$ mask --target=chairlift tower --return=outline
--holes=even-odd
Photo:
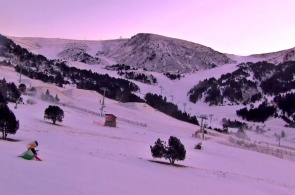
[[[209,115],[210,119],[210,126],[212,124],[212,120],[213,114],[211,114]]]
[[[204,127],[205,123],[204,125],[203,120],[207,120],[208,119],[206,115],[201,115],[197,117],[200,118],[201,118],[201,127],[202,139],[205,139],[204,135],[204,131],[205,131]]]
[[[277,140],[279,145],[278,144],[279,148],[281,144],[281,136],[279,136]]]
[[[20,65],[19,80],[19,83],[21,83],[21,78],[22,70],[22,66]]]
[[[104,91],[103,94],[103,99],[101,103],[101,110],[100,108],[101,112],[101,116],[103,116],[103,110],[106,106],[105,105],[104,98],[105,100],[105,93],[107,90],[107,88],[103,87],[105,88],[100,88]]]

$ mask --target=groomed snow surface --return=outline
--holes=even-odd
[[[23,104],[14,109],[15,104],[9,103],[10,108],[20,122],[20,127],[15,135],[8,135],[13,141],[0,140],[1,175],[0,194],[10,195],[25,194],[62,195],[67,194],[72,195],[81,194],[85,195],[104,194],[138,194],[142,195],[159,194],[175,194],[194,195],[198,194],[215,195],[245,195],[295,195],[295,159],[279,158],[274,156],[228,146],[221,144],[221,141],[227,142],[228,136],[222,135],[213,136],[208,140],[191,137],[199,127],[194,125],[176,120],[142,103],[119,103],[113,100],[106,99],[106,112],[113,114],[120,118],[147,124],[147,127],[136,125],[119,120],[115,128],[103,126],[105,119],[87,112],[61,105],[57,105],[64,110],[65,117],[63,121],[54,126],[50,120],[44,120],[44,110],[53,103],[42,101],[37,94],[37,97],[23,96],[25,100],[32,99],[37,103],[33,105]],[[60,88],[34,80],[29,79],[23,76],[22,82],[36,87],[39,94],[48,88],[53,97],[57,94],[62,103],[98,113],[102,96],[96,92],[71,88]],[[185,161],[176,161],[177,167],[152,161],[168,162],[164,159],[152,159],[150,148],[158,138],[167,142],[170,136],[177,136],[185,146],[187,152]],[[43,161],[33,161],[25,160],[17,156],[26,150],[27,144],[35,140],[39,141],[39,156]],[[18,83],[18,77],[12,68],[1,66],[0,79],[5,78],[9,82]],[[275,143],[273,137],[262,136],[249,132],[251,140],[264,141]],[[226,115],[229,109],[224,108],[214,113],[216,117],[220,114],[219,119]],[[204,147],[201,151],[194,149],[195,145],[202,141]],[[218,123],[221,121],[216,118],[212,121]],[[201,111],[206,112],[204,104]],[[286,134],[291,135],[287,129]],[[292,147],[292,142],[287,143]],[[165,82],[160,84],[165,86]]]

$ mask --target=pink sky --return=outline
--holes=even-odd
[[[9,36],[62,38],[95,40],[116,39],[120,37],[129,38],[138,33],[152,33],[186,40],[205,45],[222,52],[244,55],[256,53],[263,53],[281,50],[295,47],[295,0],[289,0],[185,0],[72,0],[0,0],[0,33]]]

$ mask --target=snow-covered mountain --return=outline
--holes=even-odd
[[[295,47],[293,48],[292,48],[280,51],[267,53],[261,54],[255,54],[247,56],[241,56],[230,54],[226,54],[227,56],[233,60],[239,62],[237,63],[248,62],[256,62],[265,61],[270,63],[277,64],[282,63],[288,61],[295,61]]]
[[[54,38],[56,39],[44,38],[32,38],[8,37],[11,39],[17,44],[35,54],[40,54],[50,59],[56,59],[67,60],[80,61],[84,60],[89,64],[94,64],[92,63],[104,65],[115,64],[116,62],[106,57],[109,53],[117,48],[126,41],[125,39],[111,40],[99,41],[77,40],[62,39]]]
[[[256,58],[260,61],[265,61],[276,64],[288,61],[295,61],[295,48],[285,50],[276,52],[261,54],[253,55],[249,56],[252,57]]]
[[[118,49],[113,51],[109,56],[115,59],[119,62],[140,68],[144,68],[150,71],[163,72],[175,72],[186,73],[202,69],[207,69],[226,64],[235,62],[225,55],[210,48],[202,45],[182,40],[151,34],[140,33],[132,37]]]
[[[15,43],[23,47],[36,54],[40,54],[50,59],[58,59],[84,62],[88,64],[106,65],[121,64],[130,65],[137,68],[144,68],[149,71],[160,72],[190,73],[194,71],[208,69],[227,64],[247,62],[252,62],[265,61],[276,64],[290,60],[295,60],[295,48],[293,48],[281,51],[263,54],[258,54],[247,56],[240,56],[232,54],[221,53],[210,48],[199,44],[187,41],[154,34],[140,33],[128,39],[106,40],[77,40],[45,38],[32,38],[10,37]]]
[[[10,37],[14,42],[34,53],[43,55],[51,59],[58,59],[80,61],[90,64],[99,64],[104,65],[117,63],[130,65],[137,68],[144,68],[150,71],[161,72],[172,72],[187,73],[203,69],[208,69],[225,64],[234,63],[229,57],[208,47],[198,44],[182,40],[151,34],[140,33],[129,39],[124,39],[101,41],[80,41],[57,39],[33,38],[26,38]]]

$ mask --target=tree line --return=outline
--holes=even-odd
[[[93,90],[101,93],[103,92],[103,88],[107,88],[108,90],[105,95],[111,99],[120,100],[124,102],[143,102],[144,100],[134,94],[134,92],[139,91],[139,87],[135,84],[131,82],[126,79],[114,78],[106,74],[101,74],[93,72],[90,70],[83,70],[73,67],[69,67],[66,62],[62,62],[55,60],[49,60],[45,57],[41,55],[36,55],[28,51],[28,50],[17,45],[11,40],[4,36],[0,35],[0,56],[8,58],[15,64],[16,64],[15,69],[16,71],[33,79],[37,79],[47,83],[51,83],[61,87],[64,85],[74,85],[78,88],[83,89]]]
[[[148,93],[145,96],[146,103],[152,107],[172,117],[182,121],[188,122],[194,124],[199,125],[197,118],[195,116],[191,116],[185,112],[180,111],[177,106],[170,102],[167,102],[167,101],[166,97],[163,97],[160,95]]]

